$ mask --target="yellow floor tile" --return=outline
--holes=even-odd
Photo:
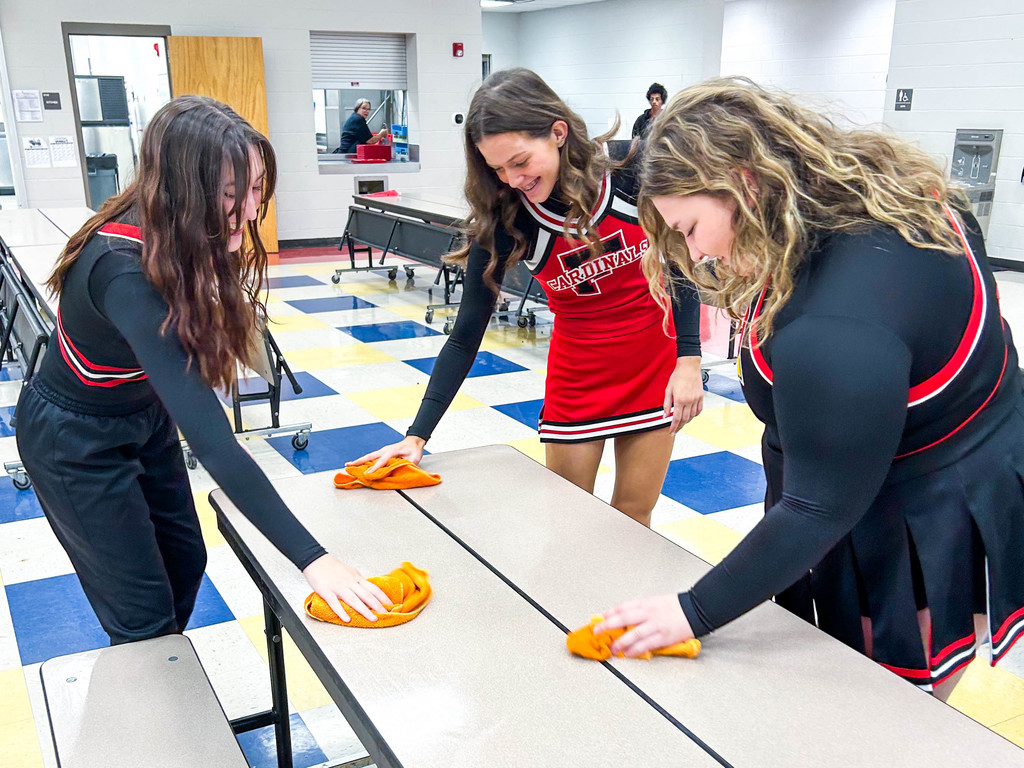
[[[332,700],[287,633],[284,632],[284,645],[286,676],[288,699],[294,710],[301,712],[330,704]],[[268,659],[263,615],[259,615],[240,619],[239,623],[264,660]]]
[[[201,527],[203,539],[207,548],[224,545],[225,541],[218,529],[216,519],[216,514],[208,499],[209,491],[204,491],[193,494],[195,504]]]
[[[402,289],[397,286],[397,284],[393,286],[387,283],[351,282],[342,282],[336,286],[340,292],[346,295],[352,295],[359,296],[363,295],[380,294],[399,293]],[[425,310],[421,305],[419,308],[420,317],[424,314]],[[389,310],[393,307],[385,307]]]
[[[328,347],[297,350],[289,350],[287,358],[290,365],[296,368],[310,371],[328,369],[356,365],[389,362],[394,362],[395,358],[382,352],[367,344],[360,343]]]
[[[544,466],[546,458],[544,445],[540,441],[539,436],[531,438],[513,441],[506,443],[510,446],[513,447]]]
[[[426,384],[346,394],[346,397],[381,420],[396,420],[414,417],[426,390]],[[456,396],[447,410],[462,410],[485,407],[484,404],[460,392]]]
[[[289,265],[296,273],[310,275],[332,275],[341,264],[342,255],[339,251],[339,262],[315,263],[309,263]],[[347,264],[347,255],[344,263]]]
[[[551,340],[548,335],[537,337],[535,330],[531,329],[519,329],[513,322],[510,326],[492,327],[486,332],[481,344],[480,350],[491,351],[513,348],[542,346],[546,348]]]
[[[0,701],[4,702],[0,710],[0,724],[7,724],[33,718],[25,680],[24,670],[20,667],[0,671]],[[1,761],[0,765],[8,765]]]
[[[967,667],[964,675],[951,694],[948,703],[973,719],[989,727],[1024,716],[1024,679],[998,667],[991,667],[986,659],[980,656]],[[1017,725],[1021,735],[1024,735],[1024,723]]]
[[[308,330],[316,330],[330,328],[334,327],[309,315],[301,314],[276,315],[270,314],[269,330],[274,334],[285,332]],[[293,354],[289,353],[289,361]]]
[[[764,425],[754,417],[748,406],[744,404],[736,404],[706,410],[682,429],[684,433],[723,449],[728,450],[758,445],[764,430]]]
[[[544,466],[546,459],[544,444],[541,443],[539,437],[508,442],[507,445],[513,447]],[[599,465],[598,474],[607,474],[613,472],[613,468],[603,463]]]
[[[42,768],[44,764],[34,721],[31,718],[14,722],[6,722],[0,723],[0,766],[15,768]]]
[[[704,517],[698,516],[655,526],[655,530],[702,559],[713,564],[717,563],[729,553],[741,539],[742,535],[722,524]]]
[[[993,726],[992,730],[1001,735],[1020,747],[1024,748],[1024,715]]]
[[[425,317],[425,311],[423,305],[394,304],[396,305],[387,305],[382,308],[386,310],[407,319],[423,321]],[[433,328],[440,330],[444,323],[444,317],[437,313],[434,317],[432,325]]]

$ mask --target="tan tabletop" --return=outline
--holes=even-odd
[[[429,571],[434,599],[414,621],[388,629],[352,629],[306,618],[302,607],[309,588],[299,572],[235,509],[220,489],[211,493],[219,527],[378,766],[455,767],[510,766],[683,766],[701,768],[720,765],[605,667],[570,656],[565,648],[563,633],[521,596],[395,492],[334,490],[330,472],[274,481],[283,498],[316,538],[328,549],[367,574],[385,573],[406,560]]]
[[[736,768],[764,768],[819,765],[839,767],[996,765],[1024,767],[1024,751],[770,602],[707,637],[700,659],[611,660],[612,666]],[[568,629],[576,629],[594,615],[624,600],[679,591],[692,585],[710,566],[688,552],[589,495],[510,447],[496,446],[427,456],[423,468],[443,475],[441,485],[403,492],[463,543]]]
[[[45,284],[58,260],[66,242],[66,239],[56,244],[11,246],[11,250],[16,268],[26,279],[29,287],[42,307],[49,311],[51,323],[55,316],[58,300],[51,296]]]
[[[190,641],[179,634],[47,660],[40,668],[61,768],[180,768],[184,766],[209,766],[245,768],[248,764],[201,667]]]
[[[92,209],[85,207],[63,207],[59,208],[41,208],[40,212],[69,238],[77,232],[95,213]]]
[[[5,209],[0,211],[0,237],[11,249],[17,246],[59,244],[63,246],[68,237],[60,228],[47,218],[38,209]]]

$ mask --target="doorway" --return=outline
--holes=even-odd
[[[65,23],[64,28],[68,66],[72,81],[72,96],[84,170],[87,202],[96,211],[106,199],[124,190],[134,178],[143,131],[153,116],[172,97],[166,50],[166,36],[170,30],[109,25],[76,25]]]

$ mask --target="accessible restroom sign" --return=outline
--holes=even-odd
[[[896,111],[910,111],[911,109],[913,94],[913,89],[896,89],[895,108]]]

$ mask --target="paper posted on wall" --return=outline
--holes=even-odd
[[[23,137],[22,141],[26,168],[47,168],[51,167],[51,159],[46,137]]]

